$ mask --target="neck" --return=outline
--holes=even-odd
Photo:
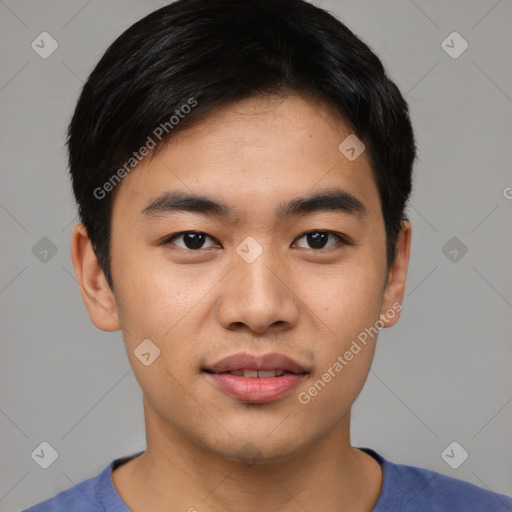
[[[123,499],[131,510],[210,512],[278,510],[284,512],[311,510],[319,511],[368,512],[372,510],[380,494],[382,483],[382,472],[379,464],[370,456],[350,445],[349,413],[338,427],[314,443],[293,455],[269,461],[251,452],[251,445],[247,444],[244,460],[230,460],[211,450],[200,446],[146,413],[147,449],[143,454],[118,467],[112,474],[114,484]]]

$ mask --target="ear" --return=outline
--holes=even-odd
[[[392,327],[399,319],[405,290],[407,273],[408,269],[412,234],[412,226],[407,219],[402,222],[402,227],[397,239],[395,259],[388,273],[388,279],[384,294],[380,317],[380,319],[384,327]]]
[[[103,271],[100,266],[85,227],[81,222],[73,228],[71,250],[73,264],[83,300],[88,310],[90,318],[94,325],[100,329],[106,331],[115,331],[120,329],[117,308],[114,296],[105,278]]]

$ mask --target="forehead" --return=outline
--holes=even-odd
[[[354,136],[344,123],[332,114],[325,104],[300,97],[278,98],[250,98],[222,108],[191,127],[175,134],[156,156],[144,160],[122,181],[113,209],[133,210],[139,213],[164,192],[175,190],[217,198],[221,202],[239,208],[261,212],[276,207],[273,203],[313,193],[315,190],[341,188],[364,203],[370,211],[378,205],[378,192],[366,150],[354,159],[349,159],[343,151],[345,139]]]

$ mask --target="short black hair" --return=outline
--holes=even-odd
[[[85,227],[109,286],[113,289],[110,261],[111,216],[116,184],[135,166],[149,148],[151,156],[176,133],[206,117],[220,107],[251,97],[301,95],[324,101],[332,110],[366,146],[379,191],[386,232],[386,250],[388,270],[395,257],[395,247],[412,185],[412,171],[416,150],[407,104],[396,85],[389,79],[380,60],[361,39],[329,13],[303,0],[179,0],[151,13],[130,27],[111,44],[85,83],[68,130],[69,166],[80,218]]]

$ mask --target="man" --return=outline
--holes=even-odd
[[[350,446],[350,411],[370,371],[378,331],[397,323],[404,293],[411,240],[411,226],[404,213],[410,192],[415,143],[406,103],[371,50],[334,17],[302,0],[180,0],[147,16],[127,30],[109,48],[85,84],[69,129],[70,168],[81,220],[72,233],[72,259],[91,322],[106,332],[121,329],[134,373],[143,391],[148,448],[142,453],[114,461],[100,475],[28,510],[35,511],[284,511],[504,511],[512,508],[509,498],[427,470],[392,464],[370,449]]]

